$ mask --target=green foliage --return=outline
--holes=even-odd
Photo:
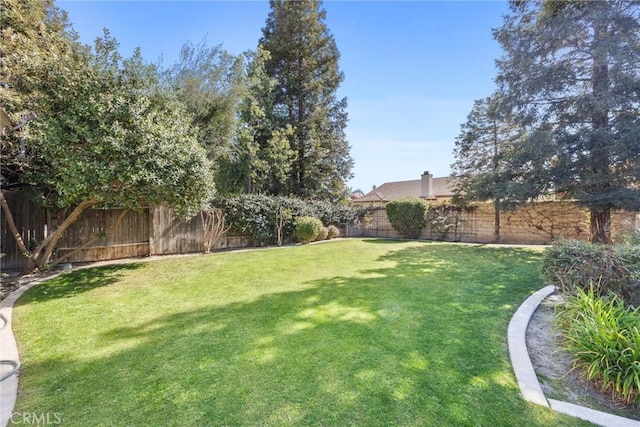
[[[45,76],[39,70],[47,69],[54,70],[72,61],[74,57],[79,56],[85,48],[76,42],[65,13],[56,7],[53,0],[34,1],[14,0],[2,0],[0,7],[0,70],[1,93],[0,105],[16,125],[23,123],[25,118],[37,113],[35,105],[42,95],[39,90]],[[27,156],[22,155],[20,138],[30,141],[30,125],[24,125],[19,132],[2,132],[0,139],[0,167],[3,189],[24,185],[24,173],[40,167],[30,154],[30,144],[26,144]]]
[[[637,66],[640,61],[640,7],[625,0],[582,2],[516,1],[511,3],[512,13],[505,17],[503,26],[493,33],[506,54],[497,62],[499,70],[497,79],[502,97],[503,108],[514,121],[528,129],[525,136],[508,158],[509,168],[518,178],[509,184],[510,196],[522,203],[560,189],[591,210],[591,227],[592,241],[606,243],[611,241],[608,223],[611,210],[620,209],[636,210],[640,208],[640,129],[638,125],[640,70]]]
[[[3,185],[31,187],[43,203],[68,208],[58,227],[29,253],[27,270],[45,267],[63,233],[85,209],[97,205],[109,207],[133,208],[162,204],[170,205],[183,217],[192,216],[205,207],[214,190],[211,164],[196,137],[198,129],[191,126],[192,118],[174,95],[161,84],[157,68],[144,63],[139,49],[129,58],[123,59],[118,52],[118,43],[106,30],[103,37],[97,39],[93,50],[76,42],[76,36],[68,27],[65,14],[56,9],[51,1],[10,1],[2,4],[1,81],[10,87],[5,100],[3,87],[3,106],[15,120],[27,112],[34,118],[20,133],[26,147],[24,155],[16,156],[16,133],[2,139],[2,158],[14,156],[18,161],[2,162]]]
[[[295,220],[294,238],[296,242],[301,242],[306,243],[315,240],[321,230],[323,226],[321,220],[315,217],[307,216],[299,217]]]
[[[329,225],[328,228],[327,237],[328,239],[332,239],[340,236],[340,231],[338,227],[334,225]]]
[[[270,57],[270,53],[259,46],[256,52],[245,53],[247,63],[242,85],[242,99],[238,107],[238,118],[234,137],[229,155],[221,158],[217,181],[224,190],[225,195],[248,193],[272,194],[277,195],[287,193],[291,165],[297,155],[290,145],[290,139],[296,130],[290,123],[280,127],[274,127],[266,112],[273,110],[276,80],[266,74],[265,63]]]
[[[627,303],[636,306],[640,306],[640,246],[607,246],[578,241],[560,240],[545,250],[541,271],[543,279],[548,283],[555,285],[564,293],[568,295],[574,295],[580,290],[588,290],[593,283],[597,284],[595,291],[600,297],[610,293],[614,293]]]
[[[501,98],[499,94],[495,94],[490,97],[475,101],[472,109],[467,117],[467,121],[461,125],[460,133],[455,142],[454,156],[456,160],[452,166],[452,174],[455,178],[455,191],[457,199],[474,202],[492,200],[499,206],[509,206],[513,202],[508,194],[508,186],[513,177],[506,159],[522,137],[523,131],[521,127],[510,122],[508,115],[500,110]]]
[[[427,220],[428,205],[423,199],[412,198],[388,202],[386,206],[386,212],[392,227],[402,235],[408,238],[414,239],[419,238],[422,230],[426,226]]]
[[[574,366],[583,368],[589,380],[600,386],[603,391],[618,395],[625,403],[640,404],[640,314],[637,309],[631,310],[615,295],[608,298],[601,298],[591,285],[586,292],[582,289],[578,289],[578,294],[568,299],[566,305],[561,308],[558,319],[567,340],[567,349],[574,357]]]
[[[235,119],[237,106],[243,93],[243,60],[226,52],[221,45],[210,47],[205,39],[196,45],[190,42],[184,43],[178,61],[170,68],[164,72],[164,83],[186,107],[193,125],[197,130],[198,141],[207,151],[208,157],[214,161],[228,154],[236,123]]]
[[[346,224],[352,221],[363,213],[363,208],[355,205],[336,205],[326,202],[308,202],[300,199],[277,196],[247,194],[230,198],[217,200],[214,204],[225,211],[227,222],[232,232],[250,237],[255,245],[261,246],[274,244],[278,243],[278,228],[280,228],[281,241],[290,241],[293,235],[296,218],[303,216],[313,216],[319,218],[323,224],[335,225]],[[281,214],[286,211],[286,215]]]
[[[271,10],[267,18],[260,43],[261,47],[270,53],[265,62],[266,75],[277,82],[272,92],[273,96],[269,103],[263,104],[268,132],[264,132],[256,138],[261,148],[267,146],[274,133],[290,127],[294,132],[286,135],[288,149],[292,151],[293,156],[288,156],[287,179],[279,181],[284,185],[273,194],[292,194],[298,197],[335,201],[344,196],[346,189],[345,180],[351,177],[353,161],[349,153],[350,148],[344,130],[347,124],[346,99],[337,99],[337,91],[344,78],[338,63],[340,55],[334,39],[325,23],[326,15],[319,1],[311,0],[292,1],[270,0]],[[284,172],[283,168],[279,166],[277,171]]]
[[[175,208],[184,216],[193,215],[204,207],[213,194],[213,182],[210,164],[189,123],[189,117],[181,104],[160,86],[156,68],[144,63],[138,50],[131,58],[123,60],[117,52],[117,42],[106,32],[103,38],[96,41],[95,53],[76,58],[73,63],[54,69],[36,69],[43,77],[39,90],[40,96],[36,104],[39,119],[31,125],[32,138],[29,142],[31,152],[41,166],[28,175],[29,182],[38,184],[56,197],[56,203],[62,207],[70,207],[83,201],[94,200],[102,205],[129,208],[165,203]]]

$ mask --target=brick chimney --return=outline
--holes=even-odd
[[[433,187],[433,175],[430,174],[429,171],[425,171],[421,176],[421,198],[431,199],[435,198]]]

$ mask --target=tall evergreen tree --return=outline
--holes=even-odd
[[[302,0],[298,1],[270,0],[271,9],[259,44],[272,55],[266,62],[266,73],[276,80],[273,107],[266,112],[273,131],[281,132],[289,126],[293,131],[288,137],[290,147],[295,153],[290,169],[288,188],[282,190],[281,194],[291,193],[302,197],[335,199],[343,195],[346,189],[345,180],[351,177],[352,160],[344,131],[347,122],[346,99],[337,99],[336,93],[344,77],[338,66],[339,54],[336,44],[325,23],[326,14],[318,0]]]
[[[640,2],[624,0],[596,1],[564,1],[538,0],[534,1],[511,1],[511,13],[494,35],[506,53],[498,62],[499,70],[498,82],[504,95],[505,104],[520,123],[527,127],[527,136],[517,154],[512,157],[512,168],[521,172],[520,188],[514,186],[516,196],[522,201],[553,191],[564,191],[590,210],[592,242],[611,242],[610,223],[611,209],[640,209]]]
[[[274,103],[274,89],[277,81],[266,74],[265,62],[271,55],[259,46],[257,51],[244,53],[247,61],[245,75],[242,81],[242,99],[238,106],[237,123],[229,156],[221,160],[217,173],[217,181],[222,193],[228,194],[247,193],[278,194],[286,193],[292,163],[296,153],[290,148],[289,139],[294,132],[290,125],[275,131],[267,112],[272,110]]]
[[[502,210],[513,206],[513,200],[509,194],[509,188],[513,177],[504,159],[512,154],[514,149],[522,135],[521,129],[513,125],[501,111],[499,107],[500,96],[495,93],[493,96],[475,101],[472,109],[467,118],[466,122],[461,125],[461,131],[455,142],[454,156],[456,160],[452,166],[452,175],[455,180],[455,188],[456,198],[460,201],[468,202],[493,200],[495,212],[494,225],[494,239],[497,243],[500,239],[500,214]]]

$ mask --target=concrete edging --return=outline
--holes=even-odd
[[[4,320],[4,324],[0,324],[0,360],[2,364],[11,366],[13,368],[5,374],[8,376],[0,381],[0,426],[6,426],[10,421],[17,398],[18,390],[18,381],[20,362],[17,346],[12,330],[12,317],[13,307],[16,301],[29,289],[38,284],[55,276],[45,278],[36,280],[15,290],[0,302],[0,317]]]
[[[555,291],[555,287],[551,285],[539,290],[525,300],[514,314],[508,326],[508,343],[509,353],[514,372],[521,392],[525,400],[544,406],[561,413],[582,419],[601,426],[610,427],[621,427],[640,426],[640,422],[630,419],[565,402],[546,398],[539,383],[528,353],[526,342],[526,331],[533,314],[543,300]]]

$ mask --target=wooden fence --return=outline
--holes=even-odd
[[[69,228],[59,242],[54,259],[61,259],[65,262],[86,262],[135,257],[202,252],[204,248],[204,235],[201,217],[197,216],[189,221],[182,221],[170,208],[154,207],[134,211],[118,209],[89,209]],[[502,212],[501,243],[538,244],[547,243],[556,237],[574,238],[584,240],[589,238],[588,212],[570,202],[549,202],[537,204],[511,212]],[[43,208],[23,193],[7,192],[5,197],[13,213],[16,224],[26,245],[31,249],[62,221],[66,213],[60,210]],[[486,243],[493,242],[494,211],[491,204],[481,204],[474,210],[460,213],[455,226],[448,227],[446,231],[432,226],[425,227],[420,237],[424,239]],[[388,221],[384,206],[377,206],[359,228],[350,224],[344,231],[347,236],[400,237]],[[3,218],[0,222],[1,246],[1,269],[23,268],[26,260],[19,251],[14,238],[7,228],[6,222]],[[631,224],[640,222],[640,214],[632,212],[613,212],[612,217],[612,233],[614,237]],[[223,235],[213,249],[237,248],[250,246],[250,241],[246,237]]]
[[[201,252],[204,248],[204,236],[201,218],[197,216],[189,221],[184,221],[177,217],[172,210],[164,207],[154,207],[137,210],[109,209],[87,209],[70,227],[59,241],[57,250],[53,259],[60,259],[64,262],[85,262],[135,257]],[[7,192],[5,196],[12,212],[18,229],[26,245],[31,249],[62,221],[66,211],[40,207],[24,193]],[[9,231],[5,219],[0,220],[1,243],[0,250],[2,254],[1,265],[2,269],[13,269],[22,268],[26,261],[18,249],[14,238]],[[233,236],[223,235],[216,244],[214,249],[245,247],[249,245],[249,240],[241,236]]]

